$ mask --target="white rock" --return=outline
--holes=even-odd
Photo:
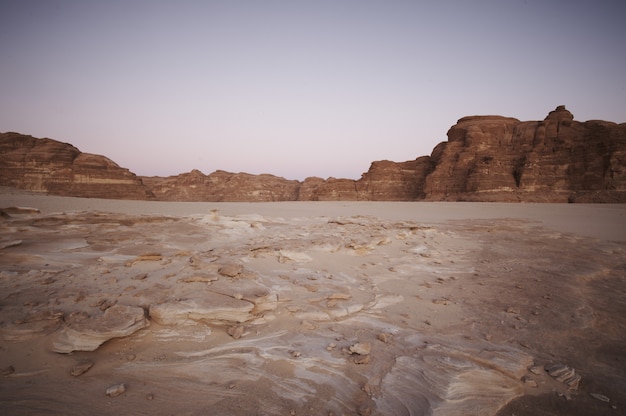
[[[124,384],[116,384],[118,385],[113,385],[107,388],[106,393],[106,395],[110,397],[114,397],[118,396],[122,394],[126,391],[126,388]]]
[[[52,346],[53,351],[61,353],[69,353],[73,351],[93,351],[105,342],[113,338],[125,337],[149,325],[142,308],[124,305],[114,305],[106,310],[103,315],[101,315],[83,320],[73,322],[58,332],[53,341]]]

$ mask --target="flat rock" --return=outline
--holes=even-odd
[[[122,394],[126,391],[126,388],[124,384],[116,384],[118,385],[113,385],[106,389],[106,395],[110,397],[114,397],[118,396]]]
[[[545,366],[545,369],[551,377],[560,382],[564,383],[569,386],[570,390],[576,390],[582,377],[576,373],[574,369],[564,364],[557,363],[555,364],[550,364]]]
[[[252,312],[254,305],[248,301],[236,299],[232,297],[212,292],[207,292],[202,294],[202,299],[191,299],[174,302],[169,302],[150,306],[149,312],[151,319],[160,324],[165,325],[174,325],[181,324],[189,320],[211,323],[233,322],[238,323],[246,322],[252,318]]]
[[[236,277],[243,273],[243,265],[235,263],[230,263],[228,264],[222,265],[218,270],[218,274],[228,277]]]
[[[124,305],[114,305],[106,310],[103,315],[101,315],[74,322],[64,327],[56,336],[52,345],[52,350],[59,353],[69,353],[73,351],[94,351],[105,342],[113,338],[125,337],[149,325],[142,308]]]

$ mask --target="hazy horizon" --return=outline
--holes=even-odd
[[[217,170],[273,175],[300,180],[312,176],[358,179],[374,160],[406,161],[429,154],[461,116],[490,114],[540,121],[558,105],[565,105],[579,121],[599,119],[621,123],[626,121],[626,29],[622,23],[626,8],[620,1],[586,1],[488,0],[482,1],[326,1],[304,2],[274,1],[190,1],[176,2],[128,1],[93,2],[71,1],[0,2],[0,13],[6,20],[0,30],[0,53],[3,58],[0,81],[0,131],[13,131],[70,143],[84,152],[101,154],[140,176],[169,176],[197,169],[207,174]]]

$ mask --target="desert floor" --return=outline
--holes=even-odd
[[[7,214],[0,221],[0,413],[10,415],[44,414],[233,415],[614,415],[626,412],[626,205],[341,202],[254,203],[169,203],[68,198],[31,194],[4,188],[0,193],[0,206]]]

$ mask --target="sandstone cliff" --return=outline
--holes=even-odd
[[[207,175],[197,170],[170,177],[138,177],[103,156],[82,153],[73,146],[48,139],[39,139],[14,133],[0,133],[0,184],[61,195],[135,199],[154,199],[172,201],[329,201],[352,200],[394,201],[439,200],[452,201],[617,202],[626,202],[626,125],[596,120],[578,122],[564,106],[559,106],[542,121],[526,121],[500,116],[472,116],[461,118],[448,132],[448,141],[438,144],[429,155],[405,162],[375,161],[359,180],[311,177],[301,182],[267,174],[232,173],[219,170]]]
[[[426,177],[424,191],[427,200],[510,201],[593,202],[626,202],[626,125],[602,121],[577,122],[573,120],[573,115],[563,106],[559,106],[542,121],[531,121],[521,122],[517,119],[494,116],[478,116],[461,118],[448,132],[448,141],[440,144],[433,150],[431,157],[433,169]]]
[[[199,201],[222,202],[256,202],[289,201],[297,200],[300,182],[295,180],[289,180],[269,174],[255,175],[244,173],[232,173],[219,170],[208,175],[204,174],[198,170],[192,170],[191,172],[165,178],[159,177],[143,177],[144,182],[159,200],[170,201]]]
[[[153,195],[137,176],[126,169],[122,168],[106,157],[82,152],[73,146],[50,139],[38,139],[30,136],[10,132],[0,134],[0,185],[35,191],[67,196],[93,197],[123,199],[154,199]]]

